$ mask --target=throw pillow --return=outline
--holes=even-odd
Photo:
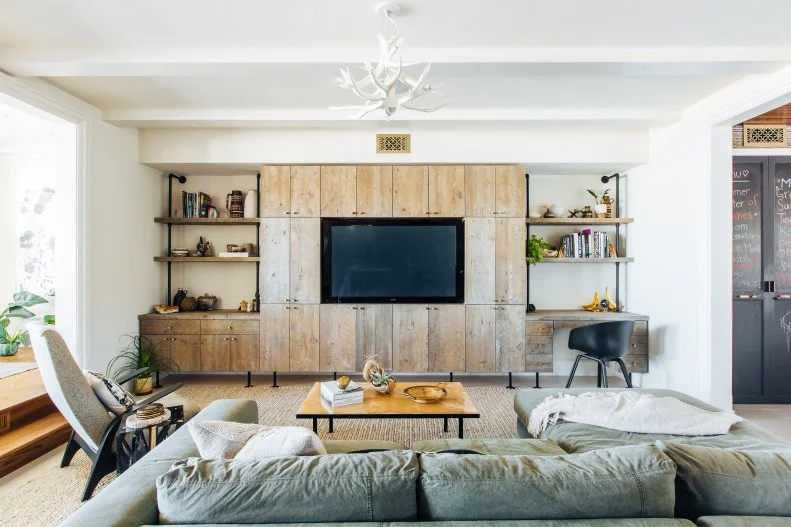
[[[116,415],[122,414],[129,410],[136,402],[132,394],[115,381],[99,373],[85,370],[84,373],[86,380],[101,403],[111,412]]]
[[[270,427],[255,424],[220,421],[203,421],[189,420],[188,425],[192,437],[198,448],[201,458],[208,459],[233,459],[244,446],[248,440],[256,434]]]
[[[695,521],[699,516],[791,516],[791,460],[791,447],[787,450],[735,450],[678,443],[657,441],[656,445],[677,465],[675,516]]]
[[[309,456],[327,454],[326,449],[317,435],[310,430],[302,427],[277,427],[264,430],[254,435],[238,453],[235,458],[241,460],[256,460],[270,457],[293,456]]]

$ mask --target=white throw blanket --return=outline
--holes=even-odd
[[[530,413],[528,432],[536,437],[559,419],[627,432],[693,436],[717,435],[726,434],[734,423],[741,422],[742,418],[730,412],[721,411],[713,412],[696,407],[672,397],[656,397],[652,395],[629,390],[621,392],[585,393],[578,395],[562,394],[549,396]]]

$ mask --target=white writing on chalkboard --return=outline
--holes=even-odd
[[[776,164],[775,168],[774,185],[774,244],[775,276],[776,286],[779,291],[788,291],[791,286],[791,171],[788,165]]]
[[[733,254],[732,258],[733,272],[733,289],[740,291],[752,291],[759,290],[762,270],[761,259],[762,242],[761,231],[761,164],[744,164],[734,166],[732,173],[732,234]],[[787,213],[791,220],[791,210]]]

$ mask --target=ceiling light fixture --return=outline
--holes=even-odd
[[[400,35],[398,27],[392,17],[400,11],[399,5],[393,2],[385,2],[377,5],[375,11],[384,18],[387,25],[387,38],[380,32],[378,36],[380,51],[378,63],[374,66],[367,62],[363,66],[366,75],[360,79],[355,79],[348,67],[340,69],[341,77],[337,79],[339,87],[351,91],[366,103],[361,105],[330,108],[341,110],[354,110],[358,113],[349,116],[359,119],[372,112],[379,111],[388,119],[400,109],[405,109],[423,112],[433,112],[446,105],[447,101],[442,93],[434,90],[426,80],[432,64],[426,64],[418,78],[408,74],[404,69],[417,64],[404,64],[398,55],[404,39]],[[417,100],[433,93],[438,99],[433,104],[425,103],[421,104]]]

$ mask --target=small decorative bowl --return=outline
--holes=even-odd
[[[174,257],[185,257],[189,256],[190,252],[188,249],[184,249],[178,248],[180,249],[172,249],[171,252],[171,256]]]
[[[404,390],[405,395],[418,403],[425,404],[431,404],[439,402],[447,396],[447,390],[440,386],[414,386]]]

